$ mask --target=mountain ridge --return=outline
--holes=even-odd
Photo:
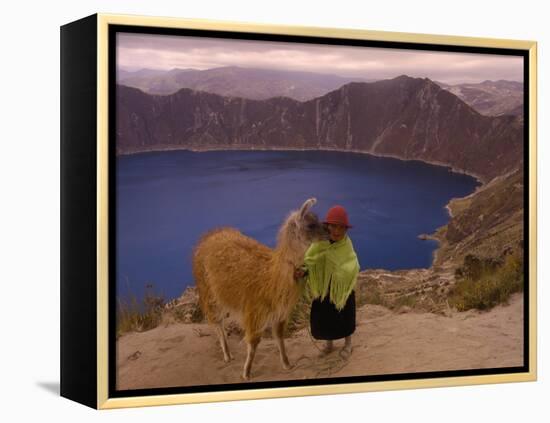
[[[134,88],[119,86],[117,90],[117,154],[171,148],[203,149],[208,148],[274,148],[323,149],[361,152],[407,159],[413,159],[446,165],[460,171],[477,175],[485,181],[511,170],[518,165],[517,158],[523,158],[523,122],[513,116],[490,117],[481,115],[463,101],[427,78],[413,78],[403,75],[394,79],[371,82],[351,82],[320,97],[302,102],[286,97],[278,97],[262,100],[220,96],[216,94],[184,88],[169,96],[152,96]]]
[[[240,67],[236,66],[224,66],[205,70],[193,69],[182,69],[174,68],[166,71],[143,69],[134,72],[120,71],[117,83],[140,89],[148,94],[167,95],[173,94],[181,88],[189,88],[197,90],[210,92],[220,95],[264,100],[272,97],[285,96],[304,101],[324,94],[352,80],[368,81],[364,78],[351,78],[337,75],[311,72]]]

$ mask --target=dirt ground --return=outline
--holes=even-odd
[[[312,339],[307,329],[297,332],[285,341],[289,358],[294,368],[285,371],[280,364],[278,351],[274,340],[264,338],[258,347],[251,374],[251,381],[273,381],[365,375],[380,375],[402,373],[523,366],[523,295],[515,294],[509,304],[496,307],[488,312],[471,311],[444,316],[435,314],[411,312],[399,314],[380,306],[367,305],[357,309],[357,328],[352,338],[354,348],[350,357],[342,353],[343,340],[335,342],[335,351],[324,357],[319,357],[319,350],[323,344]],[[117,341],[117,389],[132,389],[189,386],[193,385],[242,383],[241,375],[246,355],[246,345],[238,335],[233,334],[227,339],[234,358],[230,363],[223,363],[222,354],[214,330],[206,324],[194,324],[174,323],[141,333],[128,333]]]

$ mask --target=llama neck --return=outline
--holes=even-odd
[[[278,267],[283,268],[290,267],[293,272],[295,268],[303,264],[303,261],[306,248],[301,239],[294,234],[288,232],[288,225],[284,225],[279,233],[277,241],[277,245],[274,251],[274,258]]]
[[[295,231],[295,225],[289,224],[294,216],[291,215],[280,229],[277,239],[277,245],[273,251],[272,262],[270,268],[270,276],[267,283],[271,288],[273,294],[272,299],[274,307],[283,307],[285,317],[288,313],[288,307],[292,307],[296,302],[299,295],[299,288],[294,276],[296,268],[302,265],[306,248],[301,238],[300,234]]]
[[[294,273],[295,269],[303,264],[304,255],[307,248],[295,223],[297,218],[296,212],[289,215],[279,231],[277,238],[277,245],[273,252],[273,264],[272,268],[274,273],[271,275],[276,279],[294,281]]]
[[[300,266],[303,262],[305,251],[305,249],[297,242],[278,245],[277,246],[274,251],[274,257],[277,262],[279,266],[290,266],[293,268]]]
[[[298,253],[287,246],[278,246],[274,251],[271,269],[271,277],[278,287],[279,291],[284,286],[288,286],[290,287],[295,285],[294,280],[294,275],[295,269],[303,263],[303,252],[300,257]]]

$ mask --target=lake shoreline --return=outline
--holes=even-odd
[[[454,173],[466,175],[475,179],[480,184],[480,188],[489,182],[485,178],[478,174],[453,167],[454,166],[438,161],[433,161],[417,158],[405,158],[398,155],[375,153],[369,151],[332,148],[304,148],[282,147],[269,147],[225,146],[218,146],[194,147],[171,145],[157,146],[153,148],[137,148],[132,151],[128,151],[117,153],[116,156],[125,156],[150,153],[177,151],[188,151],[197,153],[215,151],[316,151],[335,152],[359,154],[383,158],[390,158],[403,161],[417,161],[431,165],[443,167],[448,169]]]

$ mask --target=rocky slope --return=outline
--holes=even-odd
[[[466,256],[471,255],[478,258],[501,262],[507,254],[523,251],[525,231],[524,224],[524,176],[521,170],[497,177],[468,196],[460,199],[454,199],[449,203],[450,221],[429,237],[439,241],[439,248],[435,251],[432,266],[426,269],[409,269],[390,272],[382,269],[367,269],[361,272],[358,281],[358,293],[360,302],[380,304],[398,310],[402,307],[418,309],[443,314],[449,313],[448,297],[456,281],[455,270],[463,265]]]
[[[522,171],[515,171],[495,178],[489,183],[481,187],[474,193],[464,198],[452,200],[448,206],[452,217],[449,223],[437,231],[435,236],[440,242],[440,247],[435,255],[434,265],[441,266],[447,263],[460,263],[467,253],[484,258],[497,258],[508,251],[523,248],[524,232],[524,176]]]
[[[282,97],[262,101],[231,97],[184,89],[170,96],[153,96],[136,89],[123,86],[117,86],[117,150],[118,154],[175,148],[203,149],[222,148],[276,148],[333,149],[364,152],[407,159],[415,159],[447,165],[458,170],[474,174],[484,181],[520,167],[523,154],[523,122],[521,118],[510,116],[492,117],[482,116],[458,98],[429,80],[402,76],[394,79],[368,83],[351,83],[314,100],[302,102]]]

